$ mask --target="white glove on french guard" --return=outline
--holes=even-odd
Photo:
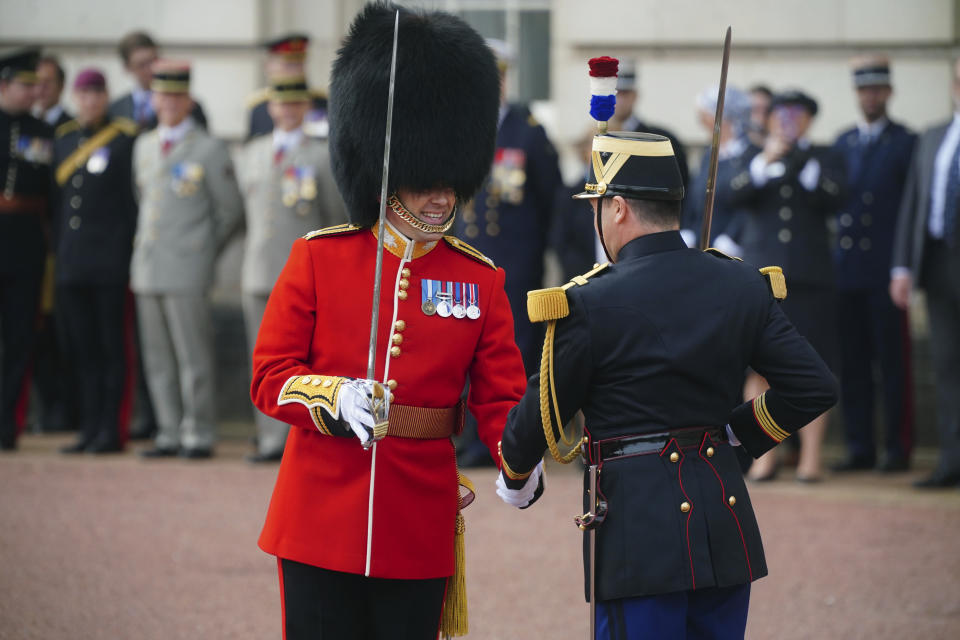
[[[347,422],[363,445],[373,438],[373,430],[375,422],[371,406],[371,399],[375,382],[367,379],[356,379],[344,384],[339,394],[339,405],[340,417]]]
[[[507,504],[519,508],[527,507],[533,499],[539,484],[540,478],[543,472],[543,461],[541,460],[533,470],[522,488],[518,489],[508,489],[501,471],[496,482],[498,496]]]

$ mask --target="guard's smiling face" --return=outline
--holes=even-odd
[[[412,215],[422,222],[432,225],[440,225],[447,221],[456,204],[456,195],[454,189],[447,187],[440,187],[427,190],[417,191],[398,187],[396,194],[400,201]],[[420,241],[428,241],[437,240],[442,237],[443,233],[428,233],[415,229],[406,223],[388,208],[387,216],[392,224],[413,240]]]

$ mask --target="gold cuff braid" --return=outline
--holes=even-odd
[[[517,473],[510,468],[503,456],[502,449],[502,440],[498,444],[498,454],[500,459],[502,472],[511,480],[526,480],[532,473],[533,469],[524,473]]]

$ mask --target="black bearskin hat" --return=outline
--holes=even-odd
[[[330,155],[335,177],[347,207],[350,222],[363,226],[373,226],[379,215],[386,119],[395,12],[400,10],[397,60],[389,174],[389,193],[400,187],[420,190],[441,186],[453,188],[459,201],[469,200],[478,189],[491,168],[497,132],[500,89],[500,79],[494,56],[482,37],[459,18],[442,12],[420,12],[377,1],[366,6],[354,21],[333,65],[329,94]]]

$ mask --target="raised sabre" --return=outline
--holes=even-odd
[[[715,193],[716,178],[718,169],[720,134],[724,105],[725,91],[731,43],[731,27],[727,27],[723,50],[721,73],[711,148],[710,162],[706,186],[704,213],[699,246],[701,250],[708,249],[710,242],[710,235]]]
[[[372,307],[372,313],[367,368],[367,379],[373,380],[375,373],[375,362],[382,277],[383,250],[385,227],[385,219],[389,174],[389,167],[397,55],[399,10],[395,14],[395,20],[388,97],[380,203],[377,252]],[[374,384],[371,410],[375,421],[373,436],[364,443],[364,448],[368,448],[386,435],[388,423],[387,418],[388,399],[386,390],[379,384]]]

